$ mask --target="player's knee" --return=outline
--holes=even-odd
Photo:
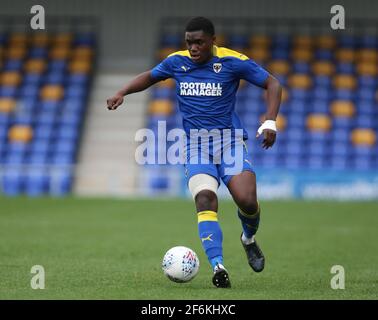
[[[251,215],[256,213],[258,209],[258,202],[256,197],[254,193],[246,193],[240,197],[239,196],[238,203],[237,203],[240,209],[244,212]]]
[[[217,196],[213,191],[207,190],[202,190],[196,195],[195,200],[196,205],[197,209],[198,212],[207,210],[216,211],[217,211]]]

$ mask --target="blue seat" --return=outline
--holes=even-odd
[[[308,63],[304,62],[294,62],[293,66],[292,66],[294,74],[295,73],[309,73],[310,71],[310,67]]]
[[[325,86],[315,86],[311,91],[313,101],[314,100],[329,100],[331,99],[333,95],[333,91],[329,88]]]
[[[47,48],[41,47],[31,47],[29,51],[29,57],[32,58],[47,58],[48,54],[48,52]]]
[[[4,162],[5,164],[14,166],[15,165],[20,165],[24,164],[25,157],[23,152],[11,152],[13,153],[8,152],[4,157]]]
[[[369,76],[359,76],[358,79],[358,83],[359,87],[364,88],[372,88],[374,89],[377,84],[377,79],[376,81],[375,77]]]
[[[304,101],[304,100],[308,99],[310,92],[310,90],[304,89],[294,88],[290,90],[290,94],[289,94],[292,100],[296,100],[296,102],[302,101],[300,102],[303,103]]]
[[[17,155],[19,154],[24,155],[29,149],[29,145],[28,143],[18,142],[9,142],[7,148],[8,153],[13,153],[11,154]]]
[[[290,140],[288,144],[287,144],[285,149],[287,157],[288,156],[295,156],[299,157],[304,155],[305,152],[302,144],[298,142],[291,142]]]
[[[57,139],[61,139],[72,140],[76,141],[77,140],[79,136],[79,132],[77,128],[75,127],[70,126],[66,125],[62,125],[58,128],[57,135]]]
[[[76,146],[76,145],[75,141],[69,140],[58,140],[54,146],[54,151],[55,153],[64,154],[75,154]]]
[[[67,78],[67,83],[70,85],[77,85],[86,86],[89,82],[90,78],[89,76],[85,74],[76,73],[74,74],[70,74]]]
[[[66,76],[62,73],[58,72],[53,72],[55,73],[50,73],[45,75],[43,80],[45,84],[54,85],[58,85],[64,83],[65,77]]]
[[[152,90],[152,99],[171,99],[171,98],[174,93],[170,88],[161,88],[157,87]]]
[[[160,177],[162,176],[153,177],[153,175],[150,179],[149,184],[151,189],[154,190],[164,190],[168,189],[169,185],[169,181],[168,177],[164,176]]]
[[[318,142],[325,143],[329,141],[330,139],[331,134],[329,132],[313,131],[309,131],[311,132],[307,132],[307,139],[311,142]]]
[[[288,116],[287,121],[289,127],[304,128],[306,122],[304,114],[300,114],[292,113]]]
[[[34,131],[34,140],[48,140],[54,137],[54,128],[53,124],[49,123],[47,124],[45,124],[36,126],[36,127]]]
[[[160,46],[163,47],[174,47],[179,48],[181,47],[183,42],[183,38],[181,34],[177,34],[167,33],[163,35],[160,42]]]
[[[40,196],[44,194],[48,191],[49,180],[49,176],[45,169],[32,169],[27,172],[27,174],[25,180],[25,193],[29,196]]]
[[[361,88],[357,89],[357,99],[360,100],[367,100],[374,101],[375,97],[376,91],[375,89],[370,87],[365,88],[363,87],[359,87]]]
[[[50,140],[52,139],[43,139],[35,138],[30,147],[31,153],[36,154],[43,154],[45,155],[49,153],[50,149]]]
[[[246,98],[249,99],[257,99],[262,95],[262,91],[261,88],[254,86],[249,86],[245,89],[247,90],[246,94]]]
[[[80,33],[75,35],[74,44],[76,46],[85,46],[94,47],[96,44],[96,37],[94,33],[88,32],[86,33]]]
[[[64,196],[70,193],[71,187],[72,186],[73,178],[71,173],[69,169],[66,169],[62,168],[64,169],[53,170],[51,171],[49,185],[49,194],[55,196]]]
[[[378,111],[376,106],[374,103],[374,101],[363,99],[365,100],[358,100],[356,103],[359,116],[360,115],[365,115],[374,116],[378,114]]]
[[[34,117],[32,113],[24,112],[22,113],[17,113],[15,114],[13,119],[13,123],[19,125],[27,125],[32,126],[34,121]]]
[[[272,59],[275,60],[288,60],[289,58],[289,51],[287,49],[283,48],[273,48],[272,53]]]
[[[310,101],[309,111],[313,113],[328,113],[329,111],[329,103],[327,99],[314,99],[311,103]]]
[[[22,98],[26,98],[37,99],[39,92],[39,86],[35,84],[28,84],[26,85],[21,87],[20,94]]]
[[[26,73],[23,78],[23,83],[26,85],[35,85],[35,86],[40,84],[42,80],[43,75],[36,73]]]
[[[308,146],[308,153],[310,157],[325,157],[327,154],[328,156],[328,146],[326,143],[318,141],[312,141],[314,142],[310,142]]]
[[[60,60],[51,60],[48,65],[48,69],[50,74],[63,74],[64,76],[64,72],[67,67],[67,63],[66,60],[62,60],[58,59]]]
[[[314,86],[318,86],[329,87],[331,85],[332,81],[331,77],[322,75],[315,75],[313,78],[313,82]]]
[[[372,147],[366,146],[354,146],[352,150],[355,157],[363,157],[368,159],[369,158],[373,158],[374,155],[376,151],[376,149]]]
[[[326,61],[334,59],[333,58],[333,54],[332,50],[324,49],[319,49],[315,51],[315,59],[320,60],[326,60]]]
[[[272,47],[275,48],[282,48],[287,50],[285,51],[288,51],[291,44],[291,40],[290,35],[284,34],[277,34],[272,37]]]
[[[248,47],[248,38],[246,35],[238,34],[233,34],[228,37],[228,42],[231,47],[239,47],[244,48]]]
[[[334,99],[347,100],[352,100],[354,97],[355,96],[354,91],[346,89],[336,89],[334,92]]]
[[[279,157],[265,153],[261,158],[261,166],[268,169],[271,168],[275,168],[280,165],[281,165],[281,160]],[[270,149],[273,150],[273,149],[274,148]]]
[[[328,159],[325,157],[321,155],[313,155],[307,158],[307,166],[311,169],[322,169],[327,168],[328,163]]]
[[[6,33],[2,32],[0,34],[0,45],[5,45],[7,43],[8,39],[8,35]]]
[[[71,85],[67,87],[65,92],[65,96],[67,99],[74,98],[85,98],[88,92],[86,87],[81,86],[77,85]]]
[[[354,69],[354,64],[352,63],[348,63],[342,62],[337,64],[336,69],[337,73],[348,74],[353,74],[355,70]]]
[[[334,117],[332,121],[333,125],[334,128],[337,129],[341,128],[342,129],[351,129],[355,124],[355,118],[339,117]]]
[[[289,143],[295,142],[295,143],[299,142],[303,142],[306,141],[306,137],[304,134],[303,128],[298,127],[294,127],[289,125],[287,128],[285,133],[288,144]]]
[[[61,165],[65,166],[68,165],[72,165],[74,162],[74,156],[73,152],[55,152],[53,156],[51,158],[51,163],[55,165]]]
[[[291,119],[294,117],[300,117],[302,122],[303,120],[303,115],[310,111],[309,106],[305,99],[299,98],[294,98],[289,102],[288,102],[287,106],[291,113],[290,118]]]
[[[357,117],[356,122],[356,126],[358,127],[367,128],[371,128],[373,129],[377,127],[377,123],[373,116],[367,115],[361,115]]]
[[[48,154],[46,153],[31,153],[27,158],[27,164],[34,166],[44,166],[48,164]]]
[[[23,61],[18,59],[10,59],[6,61],[3,67],[3,70],[6,71],[20,71],[22,69],[23,65]]]
[[[305,159],[304,157],[295,155],[287,154],[285,158],[284,159],[284,164],[286,168],[291,169],[300,169],[304,167],[305,167]]]
[[[350,158],[346,157],[342,155],[335,155],[330,158],[330,168],[336,170],[342,170],[349,169],[351,166],[350,162]]]
[[[350,132],[349,128],[344,127],[340,127],[338,128],[334,128],[331,133],[333,143],[334,142],[339,142],[346,143],[350,141]]]
[[[362,35],[359,40],[359,46],[363,48],[367,48],[376,49],[378,46],[378,40],[376,36],[372,35],[369,35],[365,34],[367,35]]]
[[[12,115],[9,113],[0,112],[0,129],[2,128],[6,129],[5,128],[11,121]]]
[[[340,35],[338,39],[338,45],[343,48],[354,48],[356,45],[356,39],[355,37],[350,35],[344,34],[345,35]]]
[[[8,97],[12,98],[16,96],[18,91],[18,88],[15,86],[0,86],[0,97]]]
[[[80,125],[81,121],[81,115],[76,113],[65,113],[61,115],[59,119],[59,123],[62,125],[72,126],[73,127],[77,127]]]
[[[377,169],[372,166],[374,166],[374,162],[372,158],[364,156],[355,156],[352,160],[352,164],[353,168],[360,170],[362,170]]]
[[[331,153],[334,157],[350,157],[350,156],[352,152],[352,148],[349,142],[347,141],[343,142],[337,141],[332,142]]]
[[[25,180],[25,178],[20,167],[19,168],[15,167],[11,167],[13,168],[6,168],[3,174],[2,181],[2,192],[8,196],[15,196],[20,195],[23,191],[23,187]]]
[[[38,127],[39,126],[43,126],[54,125],[56,121],[56,115],[55,110],[51,110],[53,111],[44,111],[40,112],[37,118]]]

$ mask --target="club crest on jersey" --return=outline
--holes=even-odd
[[[214,62],[213,67],[214,72],[218,73],[220,72],[222,68],[222,64],[220,63],[215,63]]]

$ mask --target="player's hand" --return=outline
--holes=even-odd
[[[275,121],[271,120],[265,120],[258,129],[256,136],[257,139],[260,135],[263,135],[264,137],[262,144],[262,147],[265,149],[272,147],[275,142],[276,138],[276,130],[277,132]]]
[[[272,147],[275,142],[276,138],[276,132],[272,130],[268,129],[264,129],[266,130],[263,130],[264,138],[262,143],[262,147],[265,149]]]
[[[114,110],[123,103],[124,99],[123,95],[117,94],[116,95],[108,99],[107,100],[107,106],[108,110]]]

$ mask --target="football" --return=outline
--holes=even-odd
[[[162,263],[162,268],[164,273],[170,280],[175,282],[182,283],[188,282],[194,278],[198,272],[200,263],[196,253],[192,249],[182,246],[177,246],[168,250],[164,256]]]

